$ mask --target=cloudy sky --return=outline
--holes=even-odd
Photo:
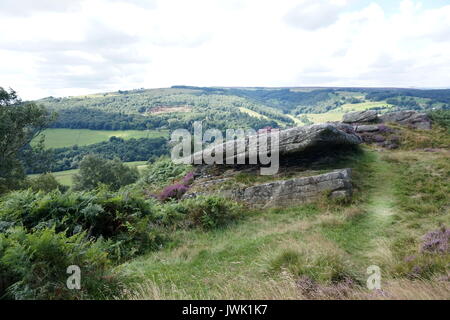
[[[450,2],[445,0],[385,0],[381,1],[357,0],[93,0],[0,0],[0,86],[14,88],[25,100],[50,96],[67,96],[124,89],[165,87],[178,84],[208,86],[386,86],[411,87],[450,87]]]

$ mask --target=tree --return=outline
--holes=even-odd
[[[58,190],[62,192],[65,192],[68,188],[68,187],[61,185],[52,174],[48,173],[46,173],[35,177],[28,179],[28,184],[31,189],[36,192],[42,191],[43,192],[50,192],[54,190]]]
[[[26,173],[46,173],[51,172],[54,166],[55,162],[55,157],[54,150],[46,148],[45,143],[45,136],[41,134],[33,140],[33,146],[30,144],[25,145],[20,151],[19,159],[20,159],[23,165],[24,169]]]
[[[79,167],[80,169],[78,174],[75,174],[73,178],[75,190],[91,190],[99,187],[102,185],[106,185],[112,190],[116,191],[121,187],[135,182],[139,177],[139,173],[137,169],[126,166],[123,162],[118,159],[111,160],[107,160],[95,155],[90,154],[84,157],[82,161],[80,161]]]
[[[25,176],[20,160],[18,159],[20,150],[31,142],[31,140],[41,132],[54,118],[54,114],[50,114],[45,108],[34,103],[23,103],[17,95],[15,91],[11,89],[7,91],[0,87],[0,193],[13,189],[18,188],[23,181]]]

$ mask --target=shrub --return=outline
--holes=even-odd
[[[189,187],[183,184],[176,184],[168,186],[159,194],[158,198],[162,201],[166,201],[170,199],[181,199],[181,198],[187,191]]]
[[[163,190],[157,197],[158,199],[162,201],[166,201],[172,199],[179,200],[187,191],[192,183],[194,179],[194,174],[191,172],[184,176],[181,182],[182,183],[178,183],[165,187]]]
[[[112,160],[106,160],[95,155],[86,155],[79,165],[79,173],[73,176],[74,186],[74,190],[91,190],[99,187],[105,184],[110,190],[117,191],[122,187],[133,183],[137,181],[139,177],[139,171],[135,168],[126,166],[123,162],[118,159]]]
[[[115,250],[115,257],[121,258],[128,257],[134,252],[141,253],[144,248],[154,248],[159,246],[162,237],[157,236],[160,232],[153,222],[155,218],[152,206],[142,198],[126,193],[113,193],[108,191],[94,192],[74,192],[63,194],[57,191],[46,194],[42,193],[36,193],[29,190],[13,193],[4,198],[0,205],[0,228],[6,229],[15,226],[22,226],[31,231],[52,227],[58,232],[66,231],[70,234],[75,234],[85,231],[90,238],[104,238],[114,240]],[[149,233],[148,237],[142,233]]]
[[[167,227],[180,228],[199,227],[208,230],[225,226],[231,222],[236,220],[242,216],[242,207],[236,203],[230,200],[215,196],[199,196],[195,198],[183,200],[177,203],[173,202],[170,202],[163,205],[160,210],[160,222]]]
[[[182,182],[185,185],[189,185],[193,183],[194,179],[194,173],[192,172],[190,172],[184,176]]]
[[[439,275],[447,275],[448,269],[448,263],[450,254],[449,247],[450,229],[443,227],[442,228],[428,232],[424,237],[418,253],[417,250],[416,240],[409,245],[410,250],[405,250],[405,247],[408,248],[408,244],[403,241],[398,243],[397,247],[401,244],[401,248],[396,248],[399,253],[399,262],[395,265],[394,270],[395,275],[412,279],[430,279]]]
[[[56,233],[54,229],[42,229],[28,234],[24,228],[18,227],[11,229],[5,233],[0,234],[0,290],[0,296],[12,299],[94,299],[111,297],[119,292],[123,278],[121,275],[111,272],[110,261],[101,241],[87,241],[83,233],[68,237],[64,232]],[[81,290],[69,290],[66,285],[67,278],[71,275],[66,273],[67,268],[72,265],[78,265],[81,270]]]
[[[32,178],[28,179],[28,184],[31,189],[36,192],[42,191],[45,192],[50,192],[54,190],[58,190],[62,192],[63,192],[67,191],[68,187],[61,185],[52,174],[48,173],[45,173]]]
[[[447,129],[447,131],[449,131],[450,133],[450,110],[435,110],[437,111],[433,111],[428,114],[434,123],[436,123],[440,126]]]
[[[394,271],[394,276],[405,277],[411,279],[431,279],[438,275],[447,275],[448,269],[448,263],[449,259],[448,254],[444,255],[439,255],[427,253],[422,253],[422,254],[410,256],[406,257],[395,266]]]
[[[450,229],[446,228],[447,227],[443,227],[437,230],[431,231],[424,236],[424,241],[421,248],[421,252],[442,253],[449,253],[449,251]]]
[[[162,186],[170,184],[174,181],[179,179],[183,177],[189,170],[189,166],[185,165],[175,164],[170,158],[164,157],[150,164],[146,171],[144,172],[140,182],[148,186],[156,188],[160,188]]]
[[[182,202],[169,201],[160,206],[158,212],[158,219],[160,224],[167,228],[176,229],[182,228],[186,229],[192,226],[192,223],[186,219],[187,215],[187,210],[186,206],[184,206]]]
[[[187,218],[194,226],[198,226],[204,229],[212,229],[224,226],[238,219],[242,214],[242,207],[235,202],[218,196],[200,196],[191,199],[187,199],[182,202],[182,206],[186,209],[187,214]]]

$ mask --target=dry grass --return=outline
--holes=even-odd
[[[450,300],[450,282],[436,281],[432,282],[428,281],[414,281],[401,279],[403,280],[398,280],[390,281],[382,286],[382,290],[377,292],[369,292],[366,290],[362,290],[355,292],[353,298],[367,300]]]
[[[212,296],[206,295],[202,299],[219,300],[323,300],[450,300],[450,287],[449,282],[439,281],[435,282],[425,281],[397,280],[390,281],[382,285],[382,289],[378,290],[370,291],[366,288],[358,287],[350,289],[341,289],[341,294],[337,293],[332,287],[321,288],[317,293],[309,295],[302,294],[297,282],[289,273],[284,272],[278,280],[270,279],[264,282],[249,282],[249,278],[238,278],[231,282],[226,283]],[[132,300],[175,300],[196,299],[184,290],[177,288],[174,284],[163,287],[159,286],[153,282],[149,281],[139,285],[132,291],[125,292],[126,298]],[[242,290],[243,286],[247,290]]]
[[[231,281],[227,281],[211,295],[208,293],[200,298],[210,300],[278,300],[304,300],[305,298],[298,289],[295,281],[289,273],[285,273],[277,280],[270,279],[266,281],[252,281],[247,277],[238,277]],[[126,293],[126,298],[132,300],[177,300],[194,299],[198,298],[191,295],[185,290],[177,288],[174,284],[164,287],[159,286],[153,282],[148,281],[138,286],[135,290]]]

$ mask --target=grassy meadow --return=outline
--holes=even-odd
[[[45,146],[48,148],[59,148],[77,145],[81,146],[93,144],[108,140],[114,136],[124,139],[139,138],[150,138],[163,136],[167,136],[169,133],[165,130],[120,130],[116,131],[108,130],[72,129],[61,129],[47,129],[41,134],[45,136]]]

